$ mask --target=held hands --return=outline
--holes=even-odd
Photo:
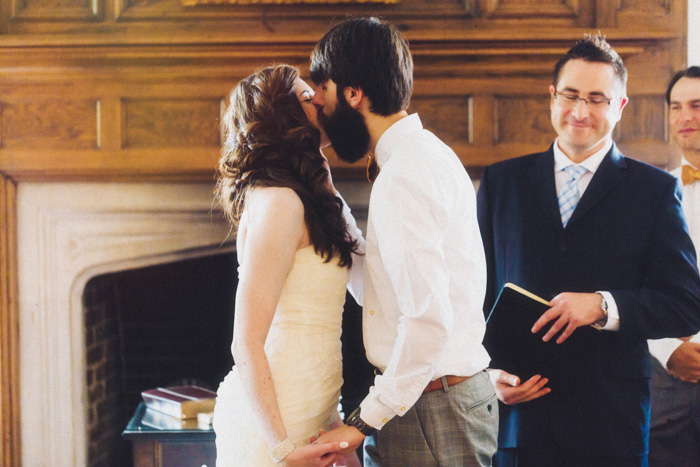
[[[667,363],[668,372],[673,376],[683,381],[691,383],[697,383],[700,379],[700,344],[689,342],[683,342],[671,355]]]
[[[340,426],[320,435],[316,443],[327,443],[332,442],[340,444],[342,442],[341,448],[339,450],[341,455],[344,455],[352,453],[363,443],[365,436],[355,427],[344,424]]]
[[[552,307],[541,316],[535,323],[531,331],[534,333],[538,332],[544,325],[551,321],[555,320],[551,327],[543,337],[543,341],[547,342],[563,328],[563,331],[556,341],[559,345],[563,342],[579,327],[592,324],[604,318],[605,316],[601,307],[602,296],[597,293],[570,293],[566,292],[558,295],[550,301]]]
[[[539,375],[535,375],[525,382],[520,385],[520,379],[516,376],[502,370],[494,369],[489,369],[488,373],[498,399],[502,402],[508,405],[512,405],[529,401],[543,396],[551,392],[550,388],[544,387],[548,382],[548,378],[543,378]]]
[[[284,467],[329,467],[333,465],[339,457],[340,446],[340,442],[326,442],[301,446],[296,448],[284,458],[283,463]]]

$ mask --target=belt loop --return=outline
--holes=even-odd
[[[440,379],[442,386],[444,392],[449,392],[449,387],[446,376],[442,376]]]

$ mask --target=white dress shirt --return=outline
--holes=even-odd
[[[691,239],[697,250],[700,245],[700,180],[682,187],[683,196],[682,205]],[[684,342],[679,339],[673,338],[664,338],[666,339],[650,340],[648,341],[650,353],[661,363],[666,370],[668,361],[673,352]],[[669,172],[677,178],[682,185],[681,174],[683,165],[692,165],[683,157],[681,167]],[[700,333],[692,337],[690,341],[696,343],[700,343]]]
[[[403,414],[414,405],[429,382],[446,375],[470,376],[486,368],[491,360],[482,344],[485,328],[485,321],[482,309],[486,285],[486,261],[477,221],[475,190],[467,173],[455,153],[430,132],[424,129],[416,113],[393,124],[381,137],[375,149],[375,156],[381,170],[373,186],[370,199],[367,230],[364,284],[363,323],[364,341],[368,360],[382,371],[361,406],[362,420],[379,430],[394,416]]]
[[[567,157],[559,147],[557,138],[555,141],[553,149],[554,153],[554,165],[556,189],[558,198],[568,177],[564,170],[567,166],[577,165],[586,168],[587,172],[580,177],[578,183],[579,194],[581,198],[607,153],[610,151],[613,143],[610,138],[602,148],[579,164],[576,164]],[[598,329],[609,331],[619,331],[619,312],[615,301],[611,293],[604,291],[596,291],[604,296],[608,307],[608,318],[604,326],[593,325]]]

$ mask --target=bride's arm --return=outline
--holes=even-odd
[[[264,346],[282,289],[293,264],[296,251],[307,239],[303,204],[296,194],[289,188],[266,188],[252,190],[246,201],[246,228],[245,241],[239,254],[241,272],[237,289],[232,354],[240,375],[245,394],[262,427],[267,444],[270,450],[288,437],[280,414],[268,360],[264,352]],[[308,449],[297,450],[287,458],[288,464],[301,455],[312,455]],[[325,447],[316,445],[314,451],[322,451]],[[315,453],[315,457],[320,461],[323,453]]]

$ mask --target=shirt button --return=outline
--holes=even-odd
[[[403,405],[400,410],[403,411],[407,410],[406,409],[405,405],[404,407]]]
[[[370,310],[369,312],[370,316],[373,316],[375,314],[375,310]]]
[[[385,424],[389,421],[387,420],[389,419],[385,418],[383,420],[382,418],[382,423]]]

